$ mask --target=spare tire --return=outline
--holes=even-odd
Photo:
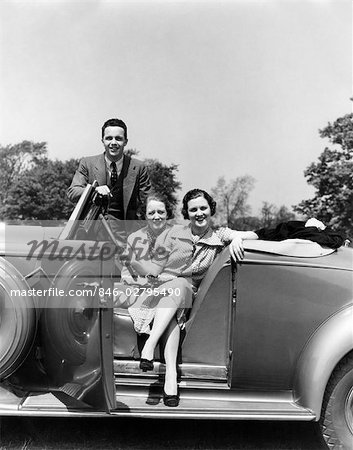
[[[33,343],[36,331],[36,311],[33,297],[28,295],[29,287],[15,267],[4,258],[0,258],[0,381],[13,373],[25,359]]]
[[[63,293],[62,296],[49,298],[43,312],[41,329],[47,365],[52,360],[58,359],[70,365],[78,366],[86,362],[88,342],[90,338],[90,332],[97,319],[98,311],[98,295],[94,293],[99,284],[101,267],[99,261],[95,262],[73,260],[64,264],[55,277],[53,284],[54,291]]]

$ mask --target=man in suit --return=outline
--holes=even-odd
[[[121,119],[110,119],[104,123],[102,130],[102,142],[106,151],[99,155],[82,158],[67,193],[70,200],[76,202],[80,197],[84,189],[88,183],[92,184],[95,179],[99,185],[96,189],[97,193],[102,196],[110,196],[110,203],[108,213],[115,218],[121,220],[138,220],[144,218],[141,209],[149,192],[151,187],[146,167],[137,159],[124,155],[124,149],[128,142],[126,125]]]

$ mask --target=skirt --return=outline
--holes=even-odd
[[[178,277],[158,285],[152,285],[143,289],[137,286],[134,291],[127,290],[127,293],[132,294],[129,298],[127,307],[134,324],[135,331],[140,334],[142,333],[149,334],[151,325],[153,321],[158,308],[176,308],[176,318],[179,325],[182,328],[185,322],[185,312],[192,307],[193,297],[193,290],[191,282],[186,278]]]

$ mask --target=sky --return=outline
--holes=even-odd
[[[103,151],[100,135],[101,126],[107,118],[118,117],[128,123],[129,147],[138,150],[140,158],[156,158],[166,164],[176,163],[183,193],[194,187],[210,190],[222,175],[228,180],[248,174],[257,180],[249,198],[253,214],[258,213],[263,201],[288,207],[312,196],[314,191],[304,179],[304,170],[330,143],[319,136],[318,130],[352,110],[352,7],[351,0],[303,0],[165,1],[30,1],[3,0],[0,4],[0,145],[14,144],[25,140],[48,143],[49,158],[62,160],[97,154]]]

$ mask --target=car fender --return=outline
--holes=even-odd
[[[353,305],[349,305],[332,316],[321,325],[312,336],[305,347],[298,361],[297,367],[294,380],[294,398],[300,405],[313,411],[318,421],[321,412],[323,397],[328,381],[334,369],[340,360],[353,349]]]

